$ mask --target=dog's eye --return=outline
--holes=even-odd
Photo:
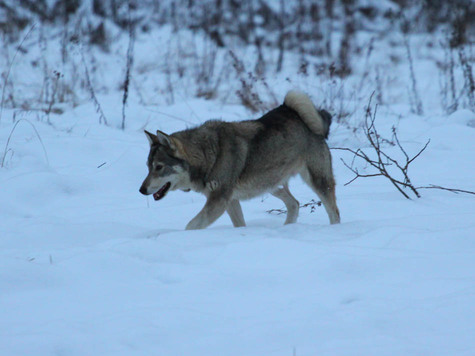
[[[163,165],[156,165],[155,168],[156,171],[158,171],[162,169],[163,167]]]

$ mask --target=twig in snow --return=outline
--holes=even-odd
[[[320,201],[316,201],[313,199],[308,202],[304,204],[299,206],[299,208],[305,208],[310,207],[310,213],[316,212],[315,211],[317,206],[321,206],[322,204],[322,202]],[[282,209],[272,209],[265,211],[270,214],[274,214],[279,215],[288,213],[286,212],[288,211],[284,208],[280,208]]]

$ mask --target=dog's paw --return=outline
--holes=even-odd
[[[202,225],[198,222],[193,220],[189,222],[186,227],[185,230],[195,230],[202,229],[204,228],[199,225]]]

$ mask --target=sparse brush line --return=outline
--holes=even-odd
[[[128,15],[129,37],[129,41],[127,50],[126,61],[126,72],[124,84],[124,88],[122,104],[122,118],[121,129],[124,130],[125,128],[125,122],[126,118],[125,113],[125,108],[127,103],[129,88],[131,71],[134,59],[134,49],[135,35],[130,13],[131,11],[131,5],[130,0],[128,2]]]
[[[14,125],[9,135],[5,146],[4,153],[2,158],[1,167],[2,168],[4,167],[5,159],[6,156],[9,149],[8,148],[10,141],[15,130],[19,123],[24,122],[28,123],[33,129],[43,149],[44,155],[47,163],[49,166],[49,161],[47,153],[43,142],[36,128],[29,120],[25,119],[19,119]]]
[[[375,37],[371,37],[371,38],[368,44],[368,49],[365,58],[364,67],[364,71],[359,84],[358,91],[361,92],[366,81],[370,73],[371,66],[369,64],[372,52],[373,52],[374,48]],[[379,74],[376,67],[376,75],[378,78]],[[378,100],[379,102],[379,97]]]
[[[464,50],[462,46],[458,50],[459,58],[462,68],[464,76],[465,84],[467,90],[467,94],[469,101],[469,106],[471,110],[475,110],[475,100],[474,96],[475,90],[475,84],[472,72],[472,67],[470,61],[468,60]]]
[[[375,70],[376,91],[376,96],[378,104],[383,104],[383,86],[379,67],[380,66],[376,65]]]
[[[450,86],[451,90],[452,102],[449,108],[452,112],[458,109],[458,101],[456,92],[455,77],[454,73],[455,63],[453,56],[452,50],[449,44],[449,42],[447,42],[449,63],[448,62],[449,69],[448,67],[449,74]]]
[[[125,77],[124,86],[122,105],[122,118],[121,129],[124,130],[125,128],[125,122],[126,118],[125,113],[125,108],[127,103],[128,95],[130,80],[130,72],[132,64],[132,55],[128,53],[130,53],[131,44],[132,40],[130,40],[129,43],[129,48],[127,52],[127,56],[126,73]]]
[[[43,75],[43,82],[42,86],[38,100],[40,102],[47,102],[49,98],[49,93],[50,83],[51,79],[49,75],[48,61],[46,57],[47,50],[48,44],[44,34],[44,26],[40,25],[39,29],[38,44],[40,50],[41,56],[42,67]]]
[[[143,95],[142,90],[138,83],[137,84],[137,80],[133,78],[131,78],[131,83],[133,86],[138,97],[139,101],[139,102],[142,106],[146,106],[147,104],[147,103]]]
[[[54,76],[55,76],[53,84],[52,92],[51,97],[49,101],[48,106],[45,112],[47,116],[47,123],[51,125],[50,116],[51,111],[52,113],[53,106],[55,102],[55,97],[58,89],[59,81],[59,80],[62,75],[59,71],[54,71]]]
[[[171,49],[171,41],[168,41],[168,47],[167,51],[165,55],[165,71],[166,79],[167,91],[169,95],[168,105],[173,105],[175,102],[174,91],[172,82],[171,65],[170,61]]]
[[[417,83],[415,75],[415,73],[413,65],[413,61],[411,52],[409,42],[407,35],[404,34],[404,44],[406,49],[406,53],[409,64],[410,73],[412,85],[412,93],[414,101],[415,109],[415,113],[419,115],[423,115],[423,106],[417,88]]]
[[[108,122],[100,104],[95,94],[95,92],[90,79],[88,67],[86,62],[85,59],[82,47],[82,45],[80,49],[81,59],[85,69],[86,83],[90,93],[92,99],[96,108],[96,112],[100,113],[99,114],[99,122],[101,125],[102,121],[106,126],[108,126]]]
[[[448,62],[447,58],[448,58],[447,52],[448,52],[445,46],[443,41],[440,41],[439,44],[444,50],[444,61],[436,64],[439,70],[439,85],[441,101],[441,107],[447,114],[448,110],[448,92],[449,88],[447,71],[448,73]]]
[[[282,68],[284,57],[285,34],[286,24],[285,8],[285,4],[284,0],[280,0],[280,19],[279,17],[280,32],[278,40],[278,47],[279,51],[276,70],[277,73],[280,73]]]
[[[245,68],[243,63],[231,49],[229,53],[232,59],[232,64],[236,72],[238,78],[241,84],[241,89],[236,90],[236,94],[240,99],[242,104],[253,112],[263,111],[264,107],[264,104],[254,87],[258,80],[251,72],[245,72]]]
[[[0,107],[0,123],[1,121],[3,111],[5,94],[5,91],[9,77],[11,70],[17,55],[24,42],[36,26],[36,23],[34,23],[23,38],[16,50],[12,59],[8,67],[7,73],[5,78],[3,87],[2,91],[2,95]],[[2,168],[3,166],[3,161],[2,163]]]

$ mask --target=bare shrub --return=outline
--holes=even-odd
[[[347,84],[347,78],[342,78],[338,73],[337,67],[333,62],[329,65],[319,65],[315,66],[316,73],[322,84],[318,87],[322,92],[322,106],[327,110],[331,112],[338,123],[343,124],[349,127],[347,122],[344,120],[352,115],[355,109],[350,106],[350,99],[355,96],[355,92],[351,92]]]
[[[86,82],[86,86],[89,92],[91,98],[93,102],[96,109],[96,111],[99,115],[99,123],[102,124],[108,125],[108,121],[96,96],[95,91],[90,78],[89,71],[84,55],[81,45],[80,54],[81,52],[81,59],[84,67]]]
[[[368,47],[365,58],[363,76],[362,74],[360,82],[359,84],[358,91],[362,90],[364,85],[368,78],[372,67],[370,64],[370,59],[374,49],[374,46],[375,38],[373,37],[372,36],[368,44]]]
[[[414,69],[413,62],[409,41],[406,34],[404,34],[404,43],[410,71],[411,83],[412,84],[411,89],[411,94],[409,97],[411,101],[412,111],[418,115],[423,115],[423,106],[419,94],[417,87],[417,82]]]
[[[393,136],[391,140],[385,139],[378,133],[375,123],[377,111],[377,105],[373,112],[371,106],[372,95],[367,106],[364,125],[364,130],[365,136],[374,154],[370,155],[361,149],[355,150],[347,148],[334,148],[351,152],[355,156],[350,164],[342,159],[343,164],[355,174],[355,177],[345,184],[346,186],[359,178],[383,176],[388,179],[391,183],[405,198],[410,199],[410,196],[403,190],[407,188],[418,198],[421,196],[412,183],[408,173],[409,166],[428,146],[430,139],[414,156],[410,157],[402,146],[398,137],[396,128],[393,125],[392,132]],[[400,162],[382,150],[385,142],[398,147],[405,157],[405,163]],[[374,169],[374,173],[361,173],[355,165],[355,158],[361,159]],[[397,168],[396,173],[391,169]]]
[[[384,103],[383,80],[382,82],[380,67],[378,64],[375,68],[375,75],[376,91],[376,95],[377,103],[380,105]]]
[[[124,130],[125,128],[125,122],[126,118],[125,113],[125,108],[127,103],[129,88],[132,67],[134,59],[134,54],[135,32],[134,26],[131,17],[131,5],[130,0],[128,2],[128,31],[129,39],[126,57],[126,69],[125,78],[123,86],[122,112],[122,118],[121,129]]]
[[[445,52],[447,67],[447,78],[449,79],[450,87],[451,99],[451,104],[447,108],[450,113],[458,109],[458,101],[455,82],[455,62],[452,47],[447,44]]]
[[[472,64],[473,60],[468,57],[464,46],[460,46],[454,50],[450,44],[450,39],[448,36],[445,40],[440,42],[440,46],[444,49],[444,57],[443,61],[437,61],[436,64],[439,71],[439,84],[442,108],[448,115],[455,111],[460,107],[467,107],[472,110],[475,110],[475,82],[473,76]],[[456,83],[461,82],[455,78],[458,78],[463,76],[463,87],[457,88]]]
[[[350,60],[350,55],[352,51],[351,47],[354,40],[355,30],[354,10],[355,0],[342,0],[343,7],[344,11],[344,26],[342,39],[341,41],[338,59],[339,69],[338,67],[337,73],[339,76],[344,77],[348,76],[352,72]]]
[[[175,101],[174,90],[172,82],[172,74],[171,67],[172,69],[171,56],[171,41],[168,42],[168,47],[167,51],[165,55],[165,68],[166,82],[167,88],[166,92],[168,93],[167,103],[170,105],[173,105]]]
[[[15,95],[15,86],[10,74],[11,68],[10,64],[13,65],[11,58],[10,49],[7,44],[3,52],[7,65],[4,70],[1,74],[1,78],[3,82],[2,95],[2,110],[4,105],[9,102],[12,108],[16,106]],[[6,40],[5,35],[3,35],[3,39]]]
[[[225,54],[221,57],[218,47],[214,41],[206,39],[202,42],[202,46],[198,49],[196,44],[196,40],[194,37],[193,46],[193,53],[192,55],[194,60],[193,69],[194,80],[197,86],[196,96],[207,99],[211,99],[216,97],[220,86],[229,71],[230,62],[228,63],[229,57]],[[222,67],[219,69],[219,64]]]
[[[462,69],[464,78],[465,86],[464,86],[466,91],[469,105],[470,110],[475,110],[475,100],[474,96],[475,90],[475,83],[474,81],[471,61],[469,61],[466,55],[464,48],[461,45],[458,49],[458,53],[460,62]]]
[[[47,123],[51,125],[50,117],[50,113],[51,113],[53,109],[53,105],[55,104],[57,91],[58,91],[59,81],[62,76],[64,75],[57,71],[54,71],[54,76],[52,88],[50,97],[49,99],[47,108],[45,109],[45,113],[47,117]]]
[[[262,110],[264,104],[259,95],[255,89],[255,85],[257,82],[257,78],[250,72],[246,72],[243,62],[239,59],[233,51],[229,51],[230,54],[233,61],[233,66],[235,70],[239,80],[241,84],[241,88],[235,91],[237,95],[240,99],[242,104],[247,108],[253,112],[258,112]]]
[[[284,58],[284,51],[286,32],[286,23],[285,2],[284,0],[280,0],[280,15],[279,19],[280,23],[279,25],[280,29],[278,40],[278,48],[279,52],[277,62],[276,68],[276,72],[278,73],[282,70],[282,66]]]
[[[326,29],[325,34],[326,32],[325,43],[325,49],[327,57],[331,58],[332,54],[332,42],[331,44],[333,30],[333,26],[335,14],[335,0],[325,0],[325,4],[324,4],[326,16]]]
[[[15,61],[17,55],[20,50],[21,49],[24,42],[33,30],[37,24],[33,24],[23,38],[16,50],[14,55],[12,59],[9,63],[7,71],[4,77],[4,81],[3,85],[1,101],[0,106],[0,123],[3,111],[5,98],[5,93],[9,78],[12,67]]]
[[[379,134],[375,125],[377,109],[377,104],[373,112],[371,108],[371,102],[373,95],[371,95],[366,111],[364,127],[364,133],[372,151],[372,154],[366,152],[362,149],[355,150],[348,148],[332,148],[334,149],[352,152],[353,158],[350,164],[342,159],[341,160],[345,166],[356,175],[344,185],[350,184],[359,178],[376,177],[381,176],[387,178],[394,187],[407,199],[411,199],[406,189],[413,193],[417,198],[421,197],[419,190],[424,189],[439,189],[457,193],[475,194],[475,192],[454,188],[443,187],[438,185],[420,186],[418,187],[413,184],[409,176],[408,172],[410,164],[422,154],[430,143],[429,139],[420,150],[411,157],[401,143],[398,136],[397,130],[393,125],[392,130],[392,137],[390,140],[386,139]],[[398,148],[404,159],[399,160],[387,154],[383,149],[385,144]],[[355,165],[357,158],[373,168],[373,172],[369,173],[361,173]]]

